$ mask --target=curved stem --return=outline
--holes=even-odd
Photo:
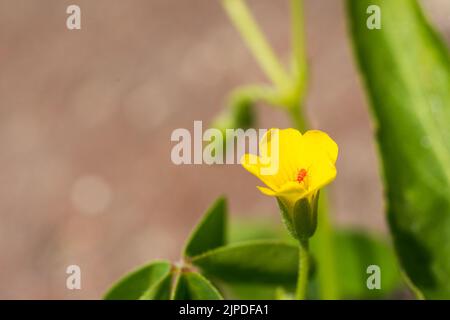
[[[231,20],[263,70],[279,90],[285,90],[289,85],[291,81],[289,76],[275,54],[268,42],[252,15],[244,0],[222,0],[222,3]]]
[[[299,249],[299,263],[298,278],[297,283],[296,296],[295,296],[297,300],[305,300],[306,298],[307,287],[308,283],[309,267],[310,262],[309,245],[307,238],[306,240],[300,240]]]
[[[229,100],[247,98],[251,99],[252,101],[259,102],[259,101],[267,103],[270,106],[276,106],[280,104],[280,98],[278,92],[273,88],[269,86],[263,85],[250,85],[241,87],[237,89],[233,90],[229,96]]]

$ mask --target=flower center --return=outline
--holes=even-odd
[[[302,169],[300,170],[299,170],[297,174],[296,181],[299,183],[303,182],[307,176],[307,170],[303,169]]]

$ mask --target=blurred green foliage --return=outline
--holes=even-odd
[[[383,237],[364,230],[338,229],[332,234],[333,252],[338,257],[337,270],[337,287],[339,296],[345,299],[387,298],[397,292],[404,290],[404,285],[393,249]],[[252,219],[248,220],[235,220],[230,229],[230,242],[240,242],[255,239],[280,239],[291,243],[295,245],[296,243],[280,225],[269,220]],[[253,295],[262,299],[273,299],[276,295],[277,286],[257,286],[253,285],[243,286],[232,285],[229,290],[240,298],[249,299]],[[368,290],[366,283],[368,277],[367,268],[370,264],[380,266],[382,283],[380,290]],[[320,298],[317,286],[317,272],[312,271],[311,276],[311,289],[309,293],[309,298],[316,299]],[[311,244],[312,254],[317,251],[318,243],[312,240]],[[321,263],[316,259],[316,263]]]
[[[206,213],[194,229],[186,245],[183,265],[172,265],[168,262],[158,261],[147,265],[125,276],[105,294],[105,299],[219,299],[223,297],[216,288],[220,288],[226,298],[258,299],[273,299],[281,297],[288,298],[294,289],[298,270],[298,248],[296,243],[280,225],[261,219],[247,221],[237,220],[233,222],[228,232],[227,224],[228,218],[225,199],[219,198]],[[375,298],[386,297],[402,287],[393,252],[386,242],[362,232],[343,230],[337,232],[333,237],[334,250],[339,258],[337,273],[339,277],[339,292],[343,298]],[[366,272],[367,267],[373,264],[380,266],[382,273],[382,290],[369,290],[366,285],[366,279],[370,276]],[[315,285],[317,280],[314,268],[310,275],[312,283],[309,298],[319,298]],[[226,238],[227,232],[229,241],[225,243],[218,241],[199,241],[206,238],[219,240]],[[312,243],[313,251],[316,244]]]
[[[407,275],[424,297],[440,299],[450,298],[450,102],[450,63],[448,50],[425,18],[416,0],[348,0],[348,14],[355,51],[371,102],[373,114],[376,121],[376,134],[383,163],[386,196],[388,201],[388,218],[398,256]],[[378,30],[370,30],[365,27],[367,16],[366,10],[369,5],[378,5],[382,14],[382,27]]]

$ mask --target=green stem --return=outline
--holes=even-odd
[[[306,75],[307,63],[306,59],[305,38],[304,22],[303,5],[303,0],[291,0],[291,18],[292,50],[294,73],[297,79],[304,77]],[[301,82],[306,82],[305,79]]]
[[[275,106],[280,105],[280,101],[281,99],[277,91],[273,88],[268,86],[260,85],[251,85],[247,86],[240,87],[231,92],[229,96],[229,100],[232,101],[236,99],[239,100],[239,99],[248,98],[255,102],[260,101],[267,103],[271,106]]]
[[[317,270],[317,274],[319,293],[322,299],[331,300],[337,300],[339,297],[336,270],[335,254],[333,243],[333,230],[329,215],[328,200],[328,193],[326,189],[321,191],[321,195],[319,201],[318,213],[320,221],[313,241],[317,243],[315,247],[315,255],[320,264]]]
[[[307,238],[306,240],[300,240],[299,247],[299,265],[297,285],[296,294],[296,300],[306,300],[306,295],[308,283],[309,267],[310,262],[309,245]]]
[[[307,82],[307,62],[305,44],[304,16],[303,7],[303,0],[290,0],[291,16],[291,33],[292,41],[291,39],[292,53],[292,68],[291,72],[295,82],[293,87],[294,95],[298,97],[300,101],[303,101],[306,90]]]
[[[230,18],[261,67],[266,74],[280,91],[284,91],[288,88],[291,81],[289,76],[282,65],[279,61],[253,17],[245,2],[242,0],[222,0],[223,5]]]

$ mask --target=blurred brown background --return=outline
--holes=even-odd
[[[275,202],[255,189],[256,180],[239,166],[174,166],[170,160],[170,134],[176,128],[192,128],[194,120],[210,121],[221,109],[227,93],[238,85],[267,81],[227,19],[217,0],[95,0],[62,1],[58,0],[0,0],[0,299],[54,298],[85,299],[99,298],[112,281],[135,266],[155,258],[178,260],[184,238],[207,207],[220,194],[227,194],[233,215],[269,217],[280,223]],[[311,78],[307,107],[313,126],[329,132],[339,145],[338,177],[332,187],[333,217],[336,223],[386,232],[381,186],[366,102],[353,62],[346,30],[343,2],[336,0],[306,0],[307,32]],[[289,49],[288,0],[254,0],[249,2],[278,53],[286,59]],[[446,0],[423,0],[427,12],[449,42],[450,38],[450,2]],[[279,112],[260,106],[260,127],[289,126],[288,119]],[[77,31],[66,30],[66,7],[71,4],[80,5],[82,13],[82,29]],[[82,290],[66,290],[66,267],[72,264],[80,265],[82,272]]]

